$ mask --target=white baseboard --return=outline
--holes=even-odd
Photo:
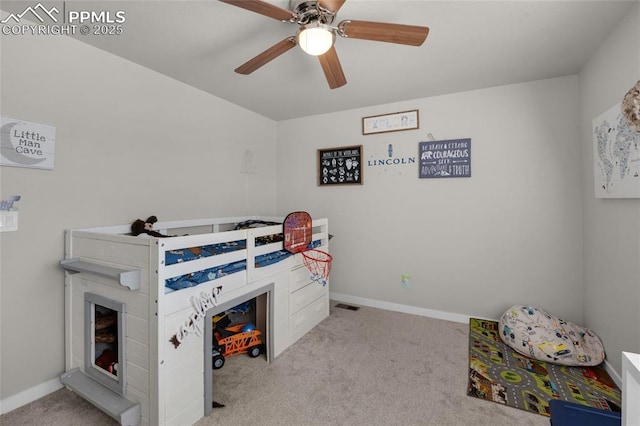
[[[381,301],[377,300],[342,294],[338,293],[330,292],[330,299],[344,303],[348,303],[382,309],[428,317],[462,323],[468,324],[470,318],[480,318],[495,321],[499,321],[496,319],[486,318],[481,316],[467,315],[429,309]]]
[[[468,324],[470,318],[482,318],[481,316],[467,315],[411,306],[387,302],[354,296],[331,292],[330,299],[338,302],[354,304],[422,316],[455,322]],[[0,401],[0,414],[4,414],[45,396],[63,387],[59,377],[33,387],[17,394]],[[617,385],[622,389],[622,380],[620,374],[614,370],[610,364],[605,360],[604,366],[606,370]],[[497,319],[483,318],[488,320],[497,321]]]
[[[616,371],[613,368],[605,358],[604,365],[604,367],[607,372],[619,388],[622,389],[622,379],[620,374]]]
[[[55,378],[46,382],[4,399],[0,401],[0,414],[4,414],[43,397],[63,387],[63,386],[59,378]]]
[[[411,314],[419,315],[427,317],[468,324],[470,318],[481,318],[494,321],[498,321],[497,319],[485,318],[473,315],[467,315],[416,307],[371,299],[330,292],[330,299],[339,302],[348,303]],[[618,387],[622,389],[622,380],[620,374],[614,370],[612,366],[605,359],[604,367]]]
[[[429,309],[421,308],[358,297],[336,293],[330,293],[330,298],[338,302],[349,303],[405,313],[419,315],[439,319],[468,324],[470,316]],[[31,388],[0,401],[0,414],[4,414],[45,396],[63,387],[59,377]]]

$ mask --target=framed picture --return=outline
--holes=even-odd
[[[363,135],[417,129],[419,128],[419,114],[418,110],[409,110],[411,111],[406,111],[367,117],[363,117],[362,122],[362,131]]]
[[[471,177],[471,138],[463,139],[419,142],[419,157],[420,159],[419,178],[440,178]]]
[[[318,157],[317,161],[318,167],[318,186],[342,185],[351,184],[363,184],[362,165],[362,145],[351,146],[323,149],[318,149]]]

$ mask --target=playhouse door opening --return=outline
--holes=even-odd
[[[209,415],[214,405],[220,404],[224,405],[224,401],[217,401],[216,396],[216,373],[233,367],[235,357],[257,358],[256,363],[261,359],[270,362],[273,353],[271,345],[272,337],[273,296],[272,298],[273,283],[266,286],[208,310],[205,319],[204,352],[204,393],[205,415]]]

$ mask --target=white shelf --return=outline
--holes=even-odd
[[[66,271],[72,274],[77,273],[89,273],[112,279],[119,283],[121,285],[127,287],[131,290],[136,290],[140,289],[141,273],[139,269],[128,270],[104,265],[76,258],[61,260],[60,263],[61,267]]]

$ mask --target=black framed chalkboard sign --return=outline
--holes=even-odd
[[[362,163],[362,145],[333,148],[318,149],[318,186],[358,184],[363,184]]]

